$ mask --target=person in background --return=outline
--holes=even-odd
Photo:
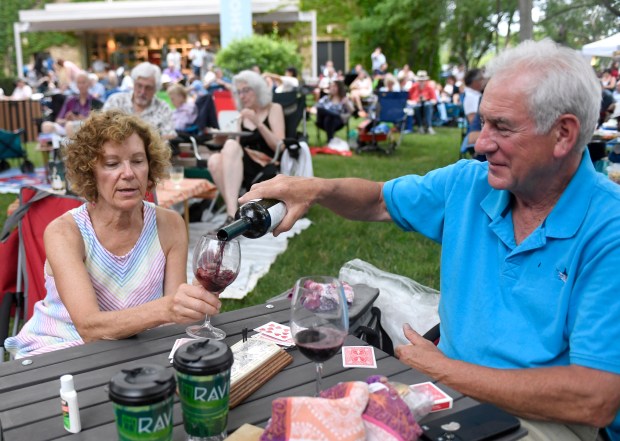
[[[105,80],[105,87],[104,102],[112,95],[119,92],[123,92],[119,86],[119,82],[117,73],[113,70],[108,70]]]
[[[265,79],[270,87],[272,87],[275,93],[291,92],[298,89],[299,85],[299,81],[297,77],[297,70],[294,66],[289,66],[285,71],[284,75],[280,75],[272,73],[266,72],[262,74]]]
[[[474,68],[469,70],[465,76],[465,88],[463,102],[463,109],[467,122],[467,130],[461,146],[461,152],[465,151],[467,146],[474,145],[480,135],[482,128],[482,122],[478,111],[484,87],[486,81],[481,69]],[[482,157],[477,159],[483,160]]]
[[[598,428],[605,427],[614,441],[620,434],[620,320],[620,277],[610,277],[620,266],[620,187],[594,168],[586,146],[594,131],[600,106],[600,85],[588,62],[577,52],[546,39],[538,42],[529,40],[499,54],[486,68],[487,83],[479,110],[485,124],[475,146],[478,153],[486,155],[487,162],[463,160],[420,176],[408,175],[382,183],[353,178],[329,179],[280,176],[253,186],[238,202],[267,198],[284,201],[288,212],[273,234],[286,232],[315,202],[346,218],[361,221],[391,221],[405,231],[417,232],[442,244],[439,312],[441,337],[437,347],[404,323],[403,333],[410,343],[394,350],[401,361],[465,395],[500,407],[517,416],[534,440],[597,440]]]
[[[372,96],[373,92],[373,88],[372,81],[366,71],[361,70],[358,75],[349,87],[349,97],[354,104],[359,117],[364,118],[368,116],[368,115],[363,106],[363,100]]]
[[[12,93],[7,99],[15,101],[21,100],[25,100],[30,99],[33,93],[32,88],[27,84],[25,79],[20,77],[16,79],[15,83],[15,87]]]
[[[202,45],[200,41],[194,41],[194,47],[189,51],[188,57],[191,62],[191,66],[193,75],[198,78],[202,78],[201,72],[206,54],[206,52]]]
[[[377,46],[371,55],[371,71],[374,74],[375,71],[380,70],[382,65],[387,63],[387,60],[385,56],[382,52],[382,48]]]
[[[54,69],[58,88],[63,92],[70,93],[70,88],[76,90],[76,83],[78,74],[82,71],[76,64],[68,60],[57,58]]]
[[[176,64],[169,64],[162,73],[162,78],[165,78],[165,80],[161,79],[163,83],[168,83],[175,84],[183,82],[184,78],[183,74],[180,69],[177,69]]]
[[[325,131],[327,135],[328,143],[334,138],[336,132],[343,127],[353,111],[353,107],[346,95],[346,89],[344,83],[339,80],[335,80],[329,87],[329,93],[321,98],[313,109],[317,116],[316,123],[317,127]]]
[[[195,122],[198,112],[195,103],[188,100],[188,97],[186,89],[180,85],[174,84],[167,89],[167,93],[174,108],[172,116],[174,123],[174,127],[176,131],[184,131]]]
[[[94,98],[89,92],[90,81],[88,72],[82,71],[78,74],[76,82],[78,94],[67,97],[62,106],[55,121],[44,121],[41,126],[42,133],[47,134],[53,133],[60,136],[71,136],[77,132],[85,120],[93,110],[101,109],[102,105],[101,101]]]
[[[427,133],[431,135],[436,135],[432,125],[434,108],[437,102],[436,93],[434,88],[426,71],[420,69],[416,75],[417,82],[410,87],[407,104],[414,109],[415,118],[419,126],[419,133],[423,134]],[[409,131],[413,127],[408,127]]]
[[[209,71],[205,77],[204,85],[208,93],[211,93],[217,90],[232,90],[232,86],[230,78],[224,75],[224,73],[222,69],[218,67],[214,67],[212,71]]]
[[[89,82],[89,88],[88,93],[94,98],[102,102],[105,101],[106,90],[104,85],[100,82],[98,76],[94,73],[88,74]]]
[[[611,69],[605,69],[601,75],[600,81],[603,88],[604,89],[609,91],[613,93],[615,89],[617,79],[612,74]]]
[[[397,79],[394,75],[390,73],[386,73],[383,79],[383,85],[379,89],[380,92],[401,92],[400,85]]]
[[[203,83],[199,77],[192,74],[188,81],[189,85],[187,87],[187,91],[191,99],[195,101],[198,98],[207,94],[208,93]]]
[[[119,111],[94,113],[66,146],[63,154],[68,178],[74,192],[88,201],[51,222],[43,234],[47,259],[44,268],[47,293],[45,299],[35,303],[33,315],[17,336],[8,338],[4,347],[18,357],[31,356],[98,340],[127,338],[145,330],[169,323],[191,323],[219,311],[221,301],[201,287],[186,284],[188,245],[187,231],[182,218],[175,212],[144,201],[147,191],[152,191],[160,180],[166,176],[169,160],[169,150],[152,127],[138,118]]]
[[[104,110],[115,109],[120,109],[126,113],[136,115],[153,126],[160,134],[165,139],[171,139],[176,137],[172,115],[172,111],[167,103],[155,96],[155,93],[161,88],[161,71],[159,67],[148,62],[143,62],[134,67],[131,72],[131,76],[133,83],[133,91],[130,93],[117,93],[109,97],[104,104]]]
[[[237,199],[241,188],[248,188],[258,173],[271,161],[278,146],[285,138],[284,114],[281,105],[272,102],[272,91],[264,80],[262,76],[252,71],[245,70],[233,77],[233,89],[240,115],[237,123],[239,131],[251,132],[250,135],[227,140],[220,152],[212,154],[208,160],[208,168],[224,200],[227,216],[224,226],[232,222],[238,207]]]
[[[174,70],[181,72],[182,68],[181,58],[181,54],[177,51],[176,47],[172,47],[171,46],[169,51],[166,55],[166,60],[167,64],[166,67],[170,67],[172,66],[176,69]]]

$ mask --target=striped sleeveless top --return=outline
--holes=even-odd
[[[103,247],[97,238],[85,204],[70,211],[81,233],[85,246],[85,265],[96,294],[99,307],[102,311],[120,310],[143,304],[163,296],[163,287],[166,259],[160,244],[157,228],[155,207],[152,203],[144,201],[143,212],[144,225],[141,234],[133,248],[125,256],[116,256]],[[46,297],[35,304],[33,316],[23,327],[17,336],[8,338],[5,342],[5,348],[19,358],[79,345],[83,342],[58,294],[54,278],[48,275],[44,268],[46,292]]]

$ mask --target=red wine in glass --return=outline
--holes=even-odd
[[[342,346],[347,332],[331,328],[312,328],[298,332],[295,336],[295,340],[301,353],[309,359],[317,363],[322,363],[328,360],[338,352]]]
[[[218,240],[214,234],[209,234],[201,237],[194,251],[192,263],[195,277],[205,289],[213,294],[219,294],[236,279],[240,268],[240,248],[238,240],[233,240],[225,242]],[[216,340],[225,338],[226,334],[223,330],[213,327],[210,322],[210,317],[207,315],[203,324],[188,327],[186,331],[190,336],[198,338],[207,338]]]
[[[322,363],[334,356],[341,349],[348,331],[348,308],[342,285],[338,279],[326,276],[301,277],[295,284],[291,306],[291,333],[301,353],[309,359],[315,362],[316,368],[316,396],[319,396],[322,370]]]

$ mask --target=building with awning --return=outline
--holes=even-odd
[[[253,27],[281,27],[299,22],[307,22],[310,26],[311,55],[310,72],[317,72],[316,43],[316,11],[300,11],[298,0],[254,0],[242,2],[238,0],[177,0],[173,1],[147,0],[115,1],[108,0],[99,2],[57,3],[46,4],[43,9],[25,10],[19,11],[19,21],[14,24],[15,44],[18,72],[23,72],[22,49],[22,33],[48,31],[76,32],[82,39],[84,58],[81,63],[87,67],[93,59],[99,59],[108,62],[112,56],[130,57],[130,61],[148,60],[156,63],[163,47],[176,47],[184,57],[189,51],[194,41],[198,40],[208,44],[219,44],[221,2],[251,4]]]

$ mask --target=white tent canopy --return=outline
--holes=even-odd
[[[614,35],[596,42],[584,45],[582,49],[582,53],[589,56],[610,57],[620,55],[620,32]]]

